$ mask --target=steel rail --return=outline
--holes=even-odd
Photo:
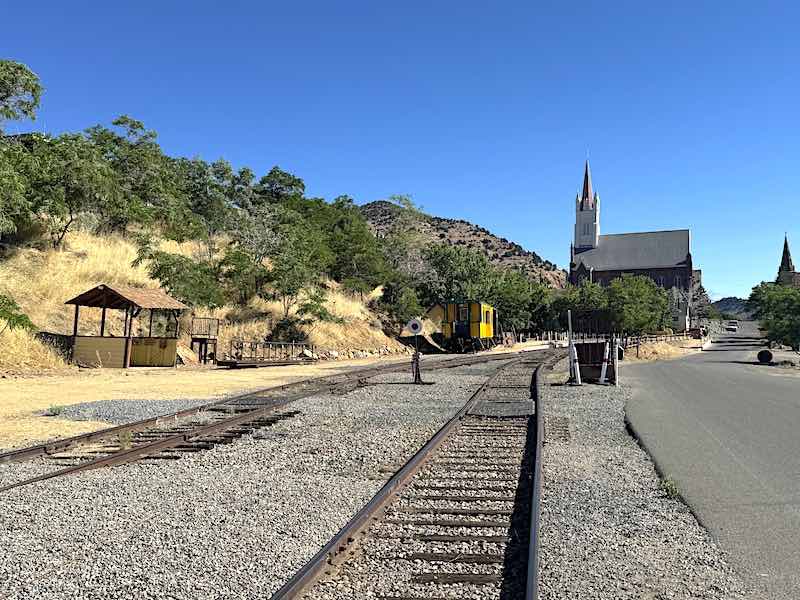
[[[501,368],[487,379],[456,414],[442,426],[432,438],[390,478],[371,500],[316,554],[287,582],[271,596],[271,600],[291,600],[299,598],[324,575],[324,571],[330,566],[335,565],[339,558],[357,538],[405,487],[437,449],[455,429],[463,418],[476,403],[481,394],[504,369],[523,360],[524,354]],[[544,363],[551,363],[559,354],[545,357]],[[534,462],[539,463],[540,459],[538,452]]]
[[[174,420],[194,415],[209,409],[247,398],[260,396],[266,394],[274,394],[307,388],[295,400],[317,393],[326,387],[348,382],[354,379],[401,371],[408,368],[408,364],[404,362],[352,370],[334,375],[306,379],[286,384],[259,389],[217,400],[191,408],[87,433],[51,441],[28,447],[0,453],[0,463],[20,461],[57,453],[81,445],[106,440],[125,432],[134,433],[160,425],[162,421]],[[498,360],[509,360],[521,353],[504,353],[490,356],[481,355],[440,360],[430,364],[427,369],[442,369]]]
[[[0,493],[19,487],[53,478],[104,467],[118,466],[135,461],[143,457],[212,435],[256,420],[273,412],[296,399],[289,399],[269,406],[256,409],[205,426],[201,426],[184,433],[175,434],[153,442],[140,445],[133,448],[118,451],[103,457],[88,461],[85,463],[64,468],[0,487]]]
[[[544,364],[540,364],[534,371],[531,387],[531,395],[534,401],[535,413],[535,456],[532,488],[530,526],[525,600],[538,600],[539,528],[539,523],[541,511],[541,494],[542,460],[544,429],[543,400],[545,387],[542,382],[544,375]]]

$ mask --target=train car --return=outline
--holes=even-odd
[[[495,339],[499,332],[497,317],[497,313],[493,306],[483,302],[460,301],[462,302],[450,302],[442,304],[442,318],[441,329],[442,345],[452,351],[474,351],[489,348],[495,345]]]

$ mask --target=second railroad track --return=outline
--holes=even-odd
[[[187,454],[210,449],[216,445],[230,443],[242,436],[294,416],[290,404],[296,400],[325,391],[342,393],[366,383],[369,377],[408,369],[407,364],[394,363],[358,369],[330,376],[300,381],[280,386],[267,388],[208,403],[182,411],[0,454],[0,463],[42,459],[48,462],[43,472],[0,487],[0,492],[52,478],[104,467],[118,466],[141,460],[175,460]],[[450,368],[484,362],[515,359],[515,354],[479,354],[438,359],[428,362],[427,369]]]
[[[501,367],[470,399],[464,407],[429,440],[341,530],[337,535],[273,596],[271,600],[315,599],[437,600],[476,599],[532,600],[536,598],[540,464],[543,431],[540,402],[543,363],[550,364],[556,355],[548,352],[519,358]]]

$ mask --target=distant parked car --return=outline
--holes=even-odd
[[[736,332],[738,331],[738,321],[728,321],[728,322],[725,327],[725,331]]]

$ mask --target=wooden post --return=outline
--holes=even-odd
[[[126,307],[125,312],[124,340],[123,368],[128,368],[130,359],[130,331],[132,328],[132,317],[129,325],[129,313],[131,309],[130,307]]]
[[[79,306],[77,303],[75,306],[74,320],[73,329],[73,336],[77,338],[78,332],[78,328],[79,310]]]
[[[106,315],[106,306],[103,306],[101,316],[100,337],[104,336],[105,327]]]
[[[149,324],[148,337],[152,337],[152,333],[153,313],[153,308],[149,309]]]

